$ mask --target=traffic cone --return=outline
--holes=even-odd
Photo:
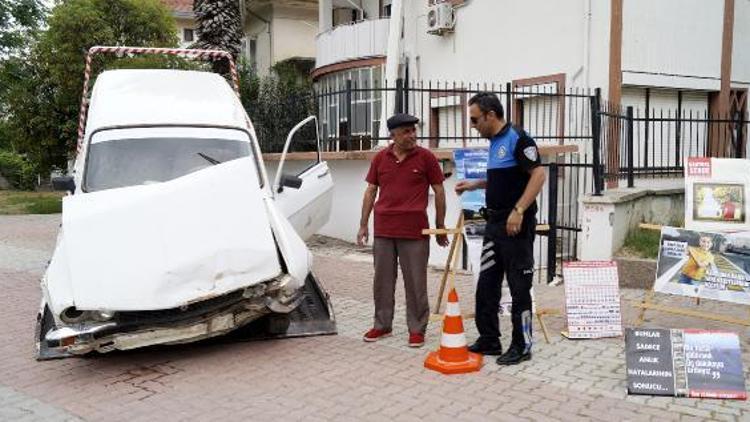
[[[457,292],[453,288],[448,295],[448,300],[443,323],[443,332],[439,349],[435,352],[430,352],[423,364],[426,368],[440,372],[444,374],[457,374],[477,371],[481,368],[482,362],[482,355],[469,352],[465,336]]]

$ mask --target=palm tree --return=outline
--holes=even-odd
[[[236,60],[241,48],[241,40],[243,36],[239,0],[195,0],[193,7],[198,25],[197,31],[199,39],[190,47],[205,49],[219,49],[229,52]],[[214,70],[223,74],[228,73],[228,65],[222,60],[214,63]]]

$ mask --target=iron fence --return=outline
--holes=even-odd
[[[422,147],[443,149],[486,147],[490,143],[471,127],[468,111],[469,98],[479,92],[491,92],[499,97],[509,120],[525,129],[541,145],[577,145],[579,152],[552,157],[544,163],[549,183],[538,199],[539,211],[537,218],[541,236],[536,248],[538,266],[545,271],[547,281],[551,281],[558,273],[558,261],[577,258],[577,234],[581,230],[578,200],[580,195],[600,192],[603,183],[597,181],[601,176],[598,125],[599,90],[568,89],[550,84],[539,84],[528,86],[509,84],[486,84],[451,82],[407,81],[399,79],[392,84],[383,84],[346,80],[338,85],[315,92],[323,149],[327,151],[365,150],[388,144],[388,134],[380,128],[384,114],[399,112],[409,113],[421,119],[417,129],[417,140]]]
[[[620,108],[612,105],[605,105],[601,113],[602,119],[603,154],[607,157],[605,178],[611,182],[625,178],[628,187],[635,187],[635,179],[670,177],[682,177],[686,157],[699,156],[738,158],[746,158],[748,137],[748,118],[746,113],[722,114],[711,114],[707,111],[699,112],[693,110],[686,112],[679,112],[671,110],[650,110],[648,113],[633,107]]]
[[[324,151],[368,150],[387,145],[389,135],[381,126],[385,118],[395,112],[409,113],[420,119],[417,129],[417,142],[424,147],[445,149],[487,147],[490,143],[470,126],[468,100],[477,92],[491,92],[498,96],[505,109],[506,118],[526,130],[541,145],[577,145],[577,152],[548,157],[543,164],[548,177],[547,186],[537,199],[539,207],[537,218],[540,237],[535,253],[540,272],[548,282],[561,272],[560,261],[577,259],[578,233],[582,230],[578,198],[587,194],[600,195],[608,181],[611,186],[622,178],[632,187],[636,178],[681,177],[687,156],[719,156],[746,157],[747,116],[715,116],[693,111],[674,113],[669,110],[644,112],[630,107],[624,109],[602,101],[599,89],[567,89],[553,83],[537,83],[533,85],[420,81],[399,80],[381,84],[375,77],[368,80],[341,80],[313,92],[313,101],[318,115],[321,144]],[[283,141],[264,144],[264,152],[281,152]]]

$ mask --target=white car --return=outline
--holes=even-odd
[[[327,222],[330,211],[333,182],[326,163],[313,152],[313,164],[296,175],[282,175],[283,157],[274,184],[269,180],[252,124],[233,89],[221,76],[207,72],[171,70],[117,70],[100,73],[93,88],[83,141],[75,162],[73,176],[55,179],[55,187],[73,192],[63,199],[62,222],[54,254],[41,282],[43,296],[37,323],[37,358],[41,359],[162,344],[186,343],[223,334],[255,322],[251,335],[284,336],[335,332],[335,322],[327,295],[312,275],[312,255],[303,241]],[[314,117],[309,117],[290,133],[284,152],[292,146],[295,133],[308,125],[318,126]],[[313,147],[319,147],[316,127]]]

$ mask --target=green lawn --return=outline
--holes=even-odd
[[[62,206],[61,198],[65,195],[59,192],[38,192],[6,191],[4,190],[0,192],[0,215],[35,214],[47,214],[60,213]]]

